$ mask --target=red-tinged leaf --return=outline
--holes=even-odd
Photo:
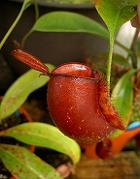
[[[51,178],[58,179],[62,179],[53,167],[46,163],[34,154],[25,148],[18,146],[11,145],[7,144],[0,144],[0,158],[2,162],[3,162],[5,166],[11,173],[15,178],[26,179],[53,179]]]

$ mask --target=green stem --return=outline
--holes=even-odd
[[[131,57],[132,67],[136,69],[137,69],[137,63],[138,65],[137,58],[136,49],[136,45],[139,34],[140,30],[139,32],[139,29],[136,29],[133,39],[130,49],[132,52],[131,54],[128,54],[128,58]]]
[[[26,0],[25,0],[23,4],[19,13],[13,23],[9,29],[0,43],[0,50],[1,50],[4,44],[10,35],[11,33],[12,32],[19,21],[23,13],[27,6],[26,7],[27,3],[26,5]],[[29,8],[29,5],[28,6]]]
[[[21,44],[21,48],[24,48],[25,43],[28,38],[31,34],[32,33],[32,29],[28,31],[22,39]],[[36,0],[34,0],[34,4],[35,16],[35,20],[36,22],[39,17],[39,8]]]
[[[110,35],[110,45],[109,54],[107,66],[107,83],[109,92],[110,92],[110,88],[111,78],[111,74],[112,60],[113,55],[114,43],[114,38],[111,38],[114,36]]]
[[[120,41],[115,40],[115,44],[119,46],[121,48],[127,52],[129,53],[127,54],[132,54],[133,53],[131,49],[128,48],[124,45],[119,42]]]
[[[21,48],[24,48],[25,43],[28,38],[31,34],[32,33],[32,29],[29,31],[28,31],[22,39],[21,44]]]
[[[36,21],[39,17],[39,8],[36,0],[34,0],[34,5],[35,15],[35,19]]]

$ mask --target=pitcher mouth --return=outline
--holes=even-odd
[[[87,80],[91,80],[92,81],[97,82],[101,80],[104,80],[105,82],[105,77],[103,73],[97,70],[93,70],[91,67],[79,62],[68,62],[70,63],[65,63],[61,65],[60,65],[56,68],[50,73],[50,77],[53,76],[59,76],[75,78],[79,78]]]
[[[99,79],[95,77],[87,77],[75,75],[69,74],[55,73],[50,73],[50,75],[48,76],[52,77],[56,77],[54,76],[58,77],[62,77],[71,78],[75,78],[80,79],[89,80],[93,82],[98,83],[100,81],[102,81],[102,79]]]

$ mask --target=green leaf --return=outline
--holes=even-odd
[[[96,0],[96,8],[98,12],[103,19],[107,26],[109,30],[112,35],[113,36],[114,36],[122,24],[123,24],[127,21],[133,18],[136,14],[136,9],[138,2],[138,0]]]
[[[107,30],[102,25],[91,19],[82,15],[76,13],[59,11],[58,13],[57,11],[55,12],[48,13],[42,16],[37,20],[32,29],[32,31],[47,32],[81,32],[88,33],[100,36],[101,37],[107,39],[109,38],[109,34]]]
[[[113,104],[116,108],[122,118],[123,122],[123,124],[127,127],[129,122],[132,108],[133,104],[133,84],[132,77],[136,71],[136,70],[132,69],[134,70],[132,70],[128,72],[124,75],[122,77],[117,83],[113,90],[112,95],[112,102]],[[116,130],[112,135],[112,136],[116,137],[121,132],[120,130]]]
[[[25,101],[29,95],[30,94],[34,91],[41,87],[47,83],[49,79],[50,78],[42,74],[40,77],[40,72],[38,72],[34,70],[30,70],[17,79],[7,91],[6,94],[5,94],[0,106],[0,120],[1,120],[9,116],[17,110]],[[54,68],[54,66],[49,64],[46,66],[48,66],[50,71]]]
[[[121,116],[125,120],[124,123],[126,127],[128,123],[129,122],[125,119],[128,119],[130,117],[130,113],[132,109],[133,99],[133,83],[132,79],[131,79],[134,74],[135,74],[136,70],[132,69],[134,70],[131,70],[121,77],[121,78],[117,83],[112,92],[112,102]]]
[[[6,167],[16,178],[25,179],[53,179],[51,178],[57,179],[61,179],[61,178],[54,168],[42,160],[25,148],[17,146],[5,144],[0,144],[0,158]]]
[[[0,135],[5,136],[12,137],[18,140],[27,144],[35,145],[37,146],[50,148],[65,154],[69,156],[72,160],[75,165],[79,160],[80,158],[80,149],[78,144],[73,140],[66,136],[62,133],[55,127],[51,125],[37,122],[32,122],[34,123],[25,123],[9,129],[1,132]]]
[[[137,11],[136,7],[138,2],[138,0],[96,0],[96,8],[99,14],[102,18],[106,24],[109,30],[110,34],[110,48],[108,61],[107,74],[107,80],[109,88],[110,88],[110,81],[111,71],[112,57],[114,45],[114,42],[116,33],[121,26],[123,24],[135,16]]]

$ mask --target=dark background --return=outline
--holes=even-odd
[[[107,50],[107,42],[103,40],[98,37],[87,34],[81,33],[46,33],[34,32],[29,38],[26,43],[24,49],[30,52],[41,59],[43,62],[50,63],[57,65],[61,64],[65,62],[74,61],[78,61],[82,62],[89,57],[98,55],[98,54]],[[35,18],[34,7],[32,6],[27,9],[24,13],[18,24],[14,30],[5,44],[1,51],[0,58],[0,94],[4,93],[11,83],[20,75],[28,69],[26,66],[18,62],[12,58],[10,54],[11,50],[15,48],[14,40],[20,43],[23,37],[30,29],[35,22]],[[0,2],[0,38],[1,40],[11,25],[20,10],[22,4],[18,2],[15,2],[4,0]],[[48,12],[59,10],[66,10],[76,12],[92,18],[99,22],[103,23],[96,11],[94,7],[84,7],[80,8],[72,7],[74,8],[68,7],[53,7],[40,5],[39,7],[40,15],[44,14]]]

